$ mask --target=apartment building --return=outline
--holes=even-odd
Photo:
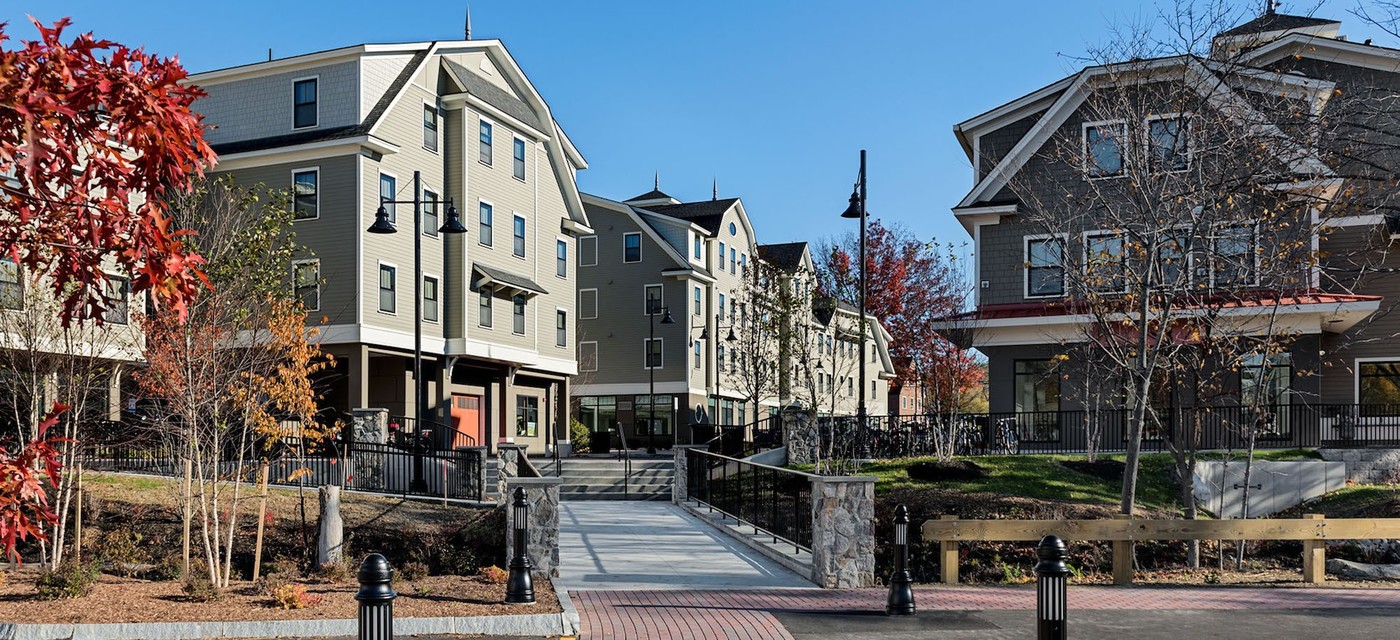
[[[1216,36],[1210,59],[1188,57],[1131,61],[1134,77],[1121,65],[1092,66],[956,125],[954,132],[973,166],[973,188],[952,212],[974,240],[976,309],[943,322],[942,331],[987,355],[992,412],[1073,412],[1103,403],[1123,407],[1121,395],[1095,394],[1114,382],[1086,375],[1061,360],[1096,320],[1082,303],[1088,296],[1116,295],[1113,287],[1084,291],[1085,273],[1104,264],[1130,267],[1145,256],[1124,256],[1122,228],[1088,219],[1078,228],[1045,229],[1046,209],[1069,219],[1090,206],[1132,172],[1155,179],[1142,168],[1183,175],[1221,175],[1231,168],[1199,165],[1210,157],[1207,109],[1236,118],[1259,118],[1282,95],[1291,100],[1298,121],[1312,123],[1347,117],[1340,109],[1370,109],[1368,123],[1390,137],[1400,133],[1394,110],[1381,105],[1400,83],[1400,50],[1346,40],[1336,20],[1279,14],[1272,10]],[[1400,298],[1396,259],[1389,250],[1397,226],[1395,213],[1382,203],[1362,215],[1339,209],[1350,190],[1373,189],[1378,182],[1362,179],[1366,173],[1296,122],[1260,121],[1249,123],[1278,142],[1277,169],[1275,213],[1261,206],[1255,223],[1180,232],[1179,238],[1151,242],[1152,278],[1180,278],[1191,291],[1208,291],[1220,317],[1237,317],[1234,335],[1247,338],[1262,331],[1288,331],[1287,350],[1243,360],[1223,398],[1196,397],[1195,371],[1164,373],[1163,405],[1232,404],[1257,391],[1272,406],[1352,406],[1325,414],[1395,415],[1400,408],[1400,317],[1386,313]],[[1152,82],[1175,82],[1200,93],[1175,105],[1157,105],[1145,118],[1090,110],[1096,94],[1129,86],[1145,96]],[[1290,229],[1301,229],[1297,243],[1322,259],[1290,281],[1260,272]],[[1170,339],[1191,342],[1191,313],[1184,310]],[[1079,145],[1079,156],[1049,152],[1057,140]],[[1154,230],[1139,226],[1128,231],[1149,239]],[[1182,102],[1198,111],[1183,114]],[[1252,327],[1248,318],[1267,320]]]
[[[815,368],[821,358],[835,359],[836,335],[844,330],[846,310],[814,316],[809,303],[802,320],[805,355],[797,357],[779,345],[769,287],[801,287],[802,295],[811,295],[811,260],[804,243],[780,249],[758,244],[743,201],[731,198],[684,203],[656,189],[621,202],[585,193],[583,201],[596,235],[580,237],[578,310],[579,372],[572,389],[578,419],[594,433],[620,431],[629,446],[692,441],[696,433],[712,433],[715,426],[750,425],[800,397],[795,380],[806,372],[825,383],[832,372]],[[872,319],[869,330],[885,339],[872,345],[870,403],[884,399],[886,374],[891,377],[886,335]],[[817,396],[828,407],[828,392],[840,396],[834,376]],[[854,402],[844,400],[835,407],[854,413]],[[849,398],[855,398],[854,383],[848,383]],[[707,425],[692,433],[692,424]]]
[[[537,453],[566,443],[570,376],[575,375],[574,307],[579,235],[592,235],[575,176],[588,165],[554,119],[546,102],[499,40],[466,40],[389,44],[366,44],[196,74],[190,80],[209,94],[194,105],[210,127],[206,137],[220,156],[215,175],[232,175],[237,182],[292,190],[296,239],[311,250],[287,278],[299,291],[325,350],[337,358],[324,403],[339,410],[374,406],[402,416],[426,415],[487,446],[513,441]],[[412,360],[416,322],[421,324],[426,407],[418,407]],[[413,200],[421,205],[421,274],[415,272]],[[438,233],[448,216],[454,206],[467,233]],[[381,207],[396,234],[367,233]],[[415,290],[421,291],[421,317],[415,317]]]

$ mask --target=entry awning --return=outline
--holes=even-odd
[[[473,263],[473,268],[476,278],[476,284],[478,288],[486,286],[509,293],[522,293],[528,296],[544,295],[548,293],[544,288],[527,277],[478,263]]]

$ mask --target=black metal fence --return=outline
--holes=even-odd
[[[783,468],[751,463],[700,449],[686,449],[686,489],[689,498],[774,538],[775,543],[781,541],[810,552],[812,545],[812,475]]]
[[[1085,453],[1091,451],[1109,453],[1126,451],[1132,409],[1100,409],[1045,412],[1007,412],[868,416],[863,423],[853,416],[819,417],[815,425],[824,451],[837,457],[884,458],[931,455],[941,451],[958,455],[1011,455],[1025,453]],[[1167,451],[1172,445],[1207,450],[1245,449],[1251,444],[1262,449],[1333,447],[1400,447],[1400,405],[1354,405],[1289,404],[1258,407],[1227,406],[1176,408],[1155,411],[1147,417],[1142,442],[1143,451]]]

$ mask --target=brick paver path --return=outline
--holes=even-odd
[[[570,592],[581,618],[581,640],[788,640],[792,638],[769,611],[882,611],[887,593],[884,589],[838,590],[794,590],[682,591],[574,591]],[[1391,608],[1400,607],[1400,589],[1324,589],[1225,587],[1197,588],[1165,587],[1080,587],[1070,589],[1069,609],[1185,610]],[[1034,586],[1021,587],[934,587],[918,589],[916,596],[921,610],[1034,610]]]

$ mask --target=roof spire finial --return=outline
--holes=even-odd
[[[1265,15],[1272,15],[1276,14],[1280,4],[1279,0],[1266,0],[1266,8]]]
[[[654,190],[659,190],[659,170],[654,175]]]
[[[712,201],[717,200],[717,177],[712,179]]]
[[[471,40],[471,28],[470,7],[467,3],[466,8],[464,31],[465,40]]]

